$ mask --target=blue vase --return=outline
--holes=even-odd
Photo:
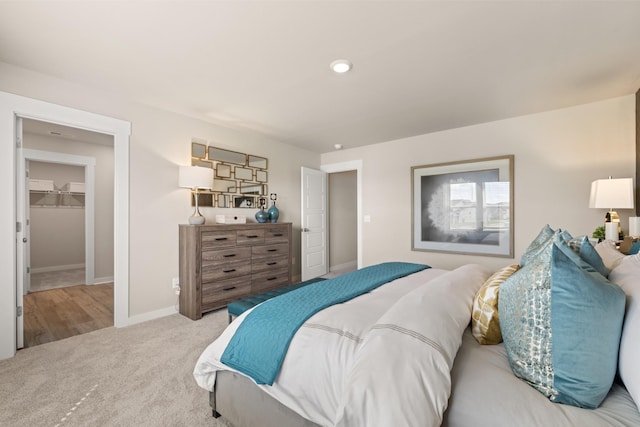
[[[268,213],[269,217],[271,223],[276,223],[279,217],[279,211],[274,202],[272,206],[268,209]]]
[[[268,219],[269,221],[270,215],[270,214],[262,208],[255,214],[255,217],[258,223],[266,223]]]

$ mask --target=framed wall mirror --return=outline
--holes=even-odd
[[[192,142],[192,157],[203,159],[207,157],[207,149],[206,145],[200,143],[194,142]]]
[[[235,173],[235,178],[238,179],[242,180],[249,181],[253,180],[253,170],[251,169],[236,167],[234,171]]]
[[[262,184],[250,183],[242,183],[240,189],[240,193],[242,194],[263,195],[267,194],[267,186]]]
[[[214,147],[209,146],[208,155],[209,160],[222,162],[227,163],[231,163],[243,166],[247,165],[246,164],[246,154]]]
[[[221,208],[256,208],[257,197],[268,195],[268,158],[247,154],[231,150],[208,145],[207,141],[200,138],[192,138],[191,149],[191,165],[211,168],[215,171],[210,206]]]
[[[266,158],[261,157],[253,155],[248,155],[248,165],[254,168],[267,169],[267,165],[268,163]]]

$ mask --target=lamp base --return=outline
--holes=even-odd
[[[615,222],[606,222],[605,225],[605,239],[608,240],[616,241],[616,243],[619,239],[619,235],[618,230],[619,224]]]
[[[193,216],[189,217],[189,224],[194,225],[201,225],[205,223],[205,217],[200,215],[196,216]]]

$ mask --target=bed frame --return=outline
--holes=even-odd
[[[216,377],[214,391],[210,393],[209,400],[213,413],[213,417],[217,418],[221,416],[235,427],[252,427],[256,426],[267,427],[319,427],[319,425],[305,419],[270,396],[260,390],[249,378],[230,371],[218,371]]]

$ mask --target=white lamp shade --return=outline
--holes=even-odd
[[[194,189],[199,188],[211,188],[213,184],[213,169],[209,168],[194,166],[179,166],[179,172],[178,183],[179,187],[185,187]]]
[[[631,209],[634,207],[633,182],[633,178],[622,178],[618,179],[601,179],[592,182],[589,206],[590,208],[613,209]]]

